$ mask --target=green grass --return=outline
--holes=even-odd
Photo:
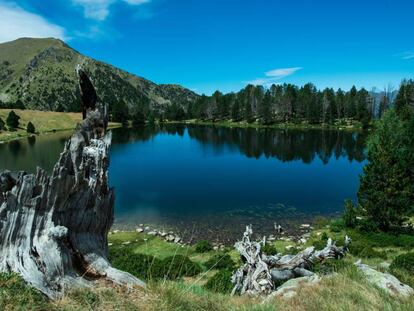
[[[17,115],[21,117],[19,128],[15,131],[0,131],[0,141],[8,141],[22,138],[31,135],[26,132],[26,128],[29,121],[32,122],[36,129],[36,133],[40,134],[57,131],[74,130],[77,123],[80,123],[82,117],[80,112],[74,113],[29,110],[11,109],[0,109],[0,117],[5,122],[10,111],[13,110]],[[108,126],[113,127],[121,126],[120,124],[111,122]]]

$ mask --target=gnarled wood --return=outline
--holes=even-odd
[[[244,263],[239,269],[235,271],[232,277],[232,282],[234,286],[232,294],[266,295],[272,292],[275,288],[277,283],[280,283],[296,277],[312,276],[314,274],[309,269],[313,263],[323,261],[327,259],[337,259],[342,258],[345,254],[351,241],[347,235],[345,238],[345,244],[341,247],[337,247],[331,239],[328,239],[327,246],[322,250],[316,252],[314,247],[309,247],[295,255],[287,255],[275,254],[269,256],[261,252],[261,245],[266,243],[265,237],[262,242],[255,242],[250,239],[253,232],[251,226],[247,226],[243,236],[242,241],[235,243],[235,247],[239,252]]]
[[[52,298],[60,297],[67,288],[92,285],[94,280],[104,278],[120,284],[145,286],[143,282],[131,275],[113,268],[108,260],[107,235],[113,221],[114,192],[108,185],[109,148],[111,143],[111,132],[105,133],[106,108],[99,106],[92,110],[90,105],[85,118],[77,127],[76,131],[67,142],[50,177],[43,169],[38,168],[36,174],[19,173],[15,179],[10,172],[3,172],[0,176],[0,257],[0,271],[19,273],[24,280]]]

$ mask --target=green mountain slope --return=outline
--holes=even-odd
[[[158,85],[152,82],[119,69],[110,65],[85,56],[76,51],[60,40],[49,38],[45,39],[21,38],[13,41],[0,44],[0,101],[10,106],[19,101],[23,103],[26,108],[31,109],[59,111],[79,111],[80,105],[78,82],[75,70],[77,64],[81,64],[84,69],[88,72],[102,102],[108,103],[110,107],[118,103],[125,103],[131,113],[136,106],[142,106],[146,109],[162,112],[171,104],[177,104],[186,109],[188,103],[196,100],[198,95],[189,90],[177,85]]]

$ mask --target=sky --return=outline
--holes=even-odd
[[[348,89],[353,85],[370,89],[376,87],[381,90],[390,85],[397,89],[402,78],[414,78],[414,0],[210,0],[24,0],[18,1],[0,0],[0,43],[23,37],[53,37],[61,39],[83,54],[108,63],[157,83],[173,83],[182,85],[200,94],[210,94],[216,90],[224,92],[238,91],[249,83],[267,86],[273,83],[293,83],[299,86],[311,81],[319,88],[330,87]]]

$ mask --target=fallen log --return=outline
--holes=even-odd
[[[90,97],[95,102],[83,109],[86,118],[78,125],[75,132],[67,142],[50,176],[42,168],[37,168],[36,174],[18,173],[16,178],[8,170],[0,174],[0,272],[14,272],[22,276],[25,281],[53,299],[62,296],[67,289],[82,286],[93,286],[98,279],[104,279],[120,284],[145,286],[144,283],[130,274],[113,268],[108,259],[107,235],[113,222],[114,191],[108,185],[109,148],[111,143],[111,132],[106,132],[106,108],[102,105],[95,106],[96,97],[88,95],[89,89],[81,89],[83,99]],[[82,70],[81,79],[85,79],[85,74]]]
[[[235,247],[240,254],[244,264],[232,274],[232,283],[235,285],[232,291],[232,295],[238,294],[242,295],[246,294],[251,295],[268,295],[275,289],[277,284],[287,281],[292,278],[312,276],[314,274],[310,269],[314,263],[323,261],[329,259],[339,259],[343,257],[348,250],[351,239],[346,235],[344,246],[337,247],[335,242],[328,238],[326,247],[322,250],[316,251],[314,247],[309,247],[295,255],[283,255],[279,254],[267,255],[262,252],[262,247],[266,242],[265,237],[261,242],[257,242],[250,240],[253,233],[251,225],[246,227],[242,240],[235,243]]]

